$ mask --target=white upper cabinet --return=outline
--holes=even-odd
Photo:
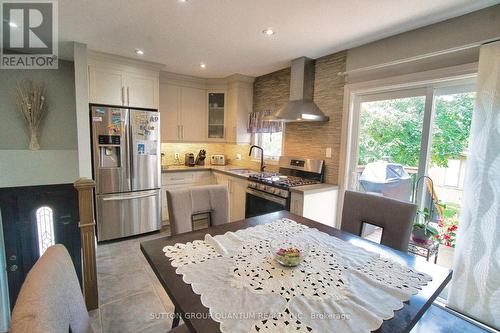
[[[116,70],[103,68],[89,67],[89,84],[90,102],[98,104],[124,105],[124,77],[123,72]]]
[[[207,131],[207,139],[213,141],[225,141],[226,129],[226,93],[223,91],[208,91],[208,112]]]
[[[180,105],[181,87],[174,85],[161,83],[160,88],[160,109],[159,107],[161,118],[161,141],[177,141],[181,140],[180,131],[181,118],[180,113]]]
[[[160,89],[160,111],[162,115],[162,141],[199,142],[207,142],[250,143],[250,136],[247,132],[248,114],[252,111],[253,89],[253,78],[240,75],[234,75],[224,79],[217,79],[213,80],[162,72]]]
[[[127,101],[127,106],[132,106],[157,109],[158,107],[158,100],[159,90],[158,86],[159,82],[158,77],[144,75],[133,74],[127,73],[125,77],[125,82]]]
[[[205,101],[206,93],[204,89],[180,86],[168,83],[162,83],[160,86],[160,111],[162,119],[161,140],[166,141],[200,142],[206,140],[206,133],[205,124],[206,114]]]
[[[138,61],[91,52],[89,56],[89,99],[90,103],[155,109],[158,109],[159,103],[159,73],[160,65],[140,62]]]
[[[253,78],[250,78],[239,75],[232,75],[228,84],[227,103],[226,132],[225,141],[229,143],[247,144],[250,143],[251,135],[247,132],[248,116],[252,111],[253,107]]]
[[[191,141],[198,142],[206,140],[206,129],[204,125],[206,117],[206,106],[205,108],[206,91],[202,89],[187,87],[181,87],[181,139],[184,141]]]

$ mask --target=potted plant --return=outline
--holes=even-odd
[[[429,210],[426,206],[422,211],[418,211],[416,220],[413,226],[412,235],[412,240],[418,243],[427,244],[430,238],[438,235],[438,231],[436,228],[429,224],[430,217],[431,215]]]

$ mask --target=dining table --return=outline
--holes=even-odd
[[[310,228],[314,228],[334,238],[402,264],[413,270],[420,272],[430,277],[428,282],[406,300],[401,308],[394,311],[392,318],[385,319],[380,326],[372,332],[389,333],[409,333],[450,281],[452,276],[452,270],[429,263],[410,254],[399,251],[338,229],[286,211],[280,211],[238,221],[180,234],[141,242],[140,247],[142,252],[174,305],[177,312],[181,315],[186,326],[191,332],[206,333],[221,332],[220,322],[213,319],[210,315],[210,309],[203,305],[201,296],[193,291],[193,286],[185,282],[183,277],[165,254],[164,250],[166,247],[205,239],[207,234],[213,236],[220,235],[262,225],[267,225],[281,219],[288,219]],[[199,314],[198,316],[183,316],[194,313]]]

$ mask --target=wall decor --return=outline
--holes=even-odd
[[[28,128],[30,139],[29,149],[34,151],[40,148],[38,141],[38,130],[41,122],[47,109],[47,106],[45,94],[45,83],[37,84],[30,80],[18,81],[16,85],[15,97],[19,112],[22,114]]]

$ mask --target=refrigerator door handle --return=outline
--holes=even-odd
[[[102,200],[105,201],[113,201],[128,200],[144,198],[149,197],[155,196],[158,194],[155,192],[147,192],[149,193],[145,193],[135,194],[136,193],[128,194],[124,194],[108,197],[103,197]]]
[[[122,105],[125,105],[125,87],[122,86],[121,93]]]
[[[129,87],[127,86],[126,90],[127,88],[127,105],[130,106],[130,100]]]
[[[132,127],[132,114],[133,113],[129,112],[130,125],[129,126],[129,136],[128,134],[129,142],[129,161],[130,179],[131,185],[131,189],[133,188],[132,181],[134,177],[134,171],[135,173],[133,160],[134,152],[134,144],[133,135],[134,135]]]

